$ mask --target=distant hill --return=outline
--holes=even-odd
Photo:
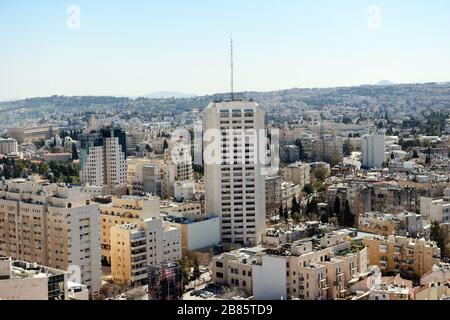
[[[413,108],[426,110],[433,106],[439,105],[446,108],[450,105],[450,84],[443,83],[429,84],[370,85],[353,87],[321,88],[299,88],[262,92],[249,91],[245,92],[236,92],[234,97],[244,100],[253,100],[266,110],[267,118],[273,117],[278,118],[282,115],[288,120],[294,114],[300,114],[306,109],[315,109],[328,108],[332,106],[347,106],[364,108],[368,106],[380,106],[388,111],[390,105],[395,105],[406,110]],[[95,113],[112,113],[126,111],[130,116],[148,119],[163,112],[165,116],[175,116],[183,112],[190,112],[194,109],[202,110],[212,101],[230,99],[230,93],[219,93],[211,95],[181,98],[180,92],[164,92],[162,93],[151,93],[150,97],[172,96],[167,98],[92,96],[56,96],[35,98],[6,102],[0,102],[0,126],[15,126],[21,123],[26,119],[34,119],[47,118],[52,114]],[[412,103],[412,101],[420,101],[420,103]],[[89,114],[85,115],[88,120]]]
[[[154,92],[144,96],[145,98],[154,99],[160,99],[179,98],[191,98],[196,97],[196,95],[183,93],[179,92],[165,91],[161,91],[159,92]]]
[[[379,82],[375,85],[382,86],[389,86],[394,85],[396,84],[387,80],[383,80]]]

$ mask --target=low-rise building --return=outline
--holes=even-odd
[[[201,221],[207,218],[207,215],[203,212],[202,207],[202,203],[194,201],[176,202],[169,201],[165,201],[161,203],[161,213],[171,217],[190,220],[191,221]]]
[[[178,201],[190,201],[194,200],[194,196],[196,188],[195,187],[195,182],[191,181],[176,181],[174,185],[174,189],[175,199]]]
[[[440,223],[450,223],[450,202],[445,201],[443,198],[437,199],[426,197],[420,197],[420,212],[422,216],[426,218],[430,221],[436,221]]]
[[[441,253],[435,242],[422,239],[417,239],[398,236],[391,236],[387,237],[377,236],[373,236],[363,240],[368,252],[368,257],[370,265],[378,265],[383,273],[392,272],[399,273],[408,277],[414,277],[419,278],[426,273],[432,270],[434,265],[440,263]]]
[[[14,260],[5,257],[0,259],[0,300],[65,300],[69,298],[68,287],[68,272],[46,267],[37,264]]]
[[[446,283],[450,278],[450,264],[448,263],[440,263],[433,266],[432,270],[426,273],[421,277],[420,282],[422,286],[431,284],[432,283]]]
[[[285,181],[294,183],[295,184],[300,185],[300,188],[303,189],[305,185],[310,183],[310,165],[306,163],[298,162],[295,163],[283,169],[283,176]]]
[[[162,219],[155,219],[153,218],[129,224],[118,225],[110,228],[111,250],[111,275],[114,282],[122,284],[132,285],[147,282],[147,271],[149,266],[156,266],[162,263],[166,263],[175,262],[181,259],[182,255],[181,244],[181,230],[172,226],[168,223],[164,223]]]
[[[158,218],[160,214],[160,203],[159,198],[147,197],[125,196],[121,197],[112,197],[110,203],[106,204],[100,204],[100,228],[101,250],[102,259],[104,263],[109,264],[111,263],[111,254],[110,231],[113,226],[133,223],[151,218]]]
[[[196,251],[213,247],[220,243],[220,219],[216,217],[200,221],[194,221],[186,220],[178,222],[172,222],[173,225],[181,229],[182,238],[182,247],[183,255],[187,252],[192,251]]]
[[[423,234],[423,229],[421,216],[417,214],[409,212],[403,212],[395,215],[376,212],[359,213],[358,220],[358,229],[363,232],[371,233],[384,236],[396,235],[403,236],[417,236]]]
[[[433,282],[423,286],[419,288],[415,291],[415,300],[450,300],[450,280],[445,282]]]

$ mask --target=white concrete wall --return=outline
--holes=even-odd
[[[187,225],[187,239],[188,237],[187,249],[191,251],[202,249],[216,245],[220,242],[220,218],[213,218],[211,219]]]
[[[0,280],[0,300],[48,300],[48,277],[41,277],[43,278],[21,279],[16,279]]]
[[[287,260],[283,257],[262,256],[262,265],[253,265],[252,272],[253,294],[255,300],[279,300],[287,298]]]

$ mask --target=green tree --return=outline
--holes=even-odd
[[[188,259],[183,258],[182,259],[178,261],[178,263],[180,266],[181,271],[181,275],[183,286],[187,286],[189,284],[189,280],[190,266],[187,260]]]
[[[306,214],[309,218],[310,217],[314,214],[316,214],[318,213],[318,209],[317,202],[315,198],[311,199],[313,200],[308,200],[306,207]]]
[[[430,231],[430,238],[431,240],[436,242],[437,246],[441,249],[441,254],[442,258],[448,257],[447,249],[448,239],[446,234],[437,221],[433,221]]]
[[[355,222],[355,217],[350,208],[350,206],[348,200],[346,200],[344,205],[344,209],[342,214],[340,215],[340,219],[339,223],[343,226],[348,227],[353,227]]]
[[[76,144],[74,143],[72,143],[72,159],[74,160],[78,160],[79,158],[79,157]]]
[[[337,196],[334,203],[333,212],[334,215],[339,218],[341,211],[341,201],[339,196]]]
[[[314,190],[312,185],[310,184],[306,184],[303,189],[303,192],[307,194],[308,195],[310,195],[314,193]]]
[[[321,167],[320,168],[316,168],[313,172],[313,175],[317,181],[324,182],[326,180],[327,176],[327,170],[325,168]]]
[[[286,207],[283,212],[283,215],[285,222],[288,222],[290,216],[289,213],[288,208]]]
[[[293,196],[291,210],[291,217],[292,217],[297,214],[300,214],[300,206],[295,196]]]
[[[167,140],[164,140],[163,145],[163,151],[164,151],[169,148],[169,146]]]
[[[201,274],[199,267],[199,264],[197,260],[195,260],[194,263],[192,276],[192,280],[196,280],[200,278]]]
[[[279,217],[280,219],[284,219],[284,212],[283,205],[280,205],[279,212]]]
[[[344,142],[343,147],[343,152],[344,156],[348,157],[349,156],[351,155],[354,149],[350,142],[350,139],[348,139]]]
[[[44,139],[39,139],[41,140],[34,141],[33,143],[37,149],[40,149],[45,146],[45,142]]]

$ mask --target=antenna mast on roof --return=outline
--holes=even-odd
[[[231,101],[234,101],[234,68],[233,51],[233,39],[231,36],[231,47],[230,45],[231,53]]]

